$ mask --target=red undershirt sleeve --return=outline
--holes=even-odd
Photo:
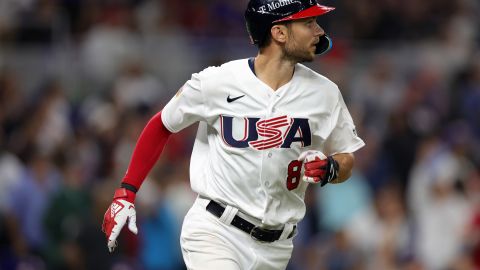
[[[133,152],[131,160],[122,182],[134,186],[138,190],[146,177],[158,159],[164,148],[169,137],[172,133],[165,127],[161,119],[161,111],[160,111],[150,119],[140,135]]]

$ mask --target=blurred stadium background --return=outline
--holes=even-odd
[[[239,58],[254,56],[257,50],[249,44],[242,16],[246,1],[204,0],[164,1],[142,0],[0,0],[0,269],[145,269],[172,270],[183,269],[178,239],[182,218],[195,197],[189,188],[188,165],[195,127],[171,137],[168,147],[137,197],[139,238],[126,231],[121,235],[119,250],[109,255],[101,228],[103,215],[126,168],[137,137],[149,117],[159,110],[190,76],[208,66]],[[480,269],[480,2],[476,0],[379,0],[326,1],[321,3],[337,7],[335,12],[321,18],[321,24],[334,39],[333,51],[308,65],[338,83],[366,145],[357,155],[356,171],[346,184],[309,188],[306,199],[308,210],[295,241],[296,247],[288,270],[320,269],[333,270],[461,270]]]

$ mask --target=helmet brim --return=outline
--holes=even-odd
[[[323,5],[318,4],[311,7],[291,15],[281,19],[272,22],[274,23],[286,21],[302,19],[312,17],[320,16],[325,14],[335,9],[334,7],[323,6]]]

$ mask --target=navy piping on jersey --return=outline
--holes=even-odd
[[[253,57],[252,57],[248,59],[248,63],[250,68],[255,76],[256,76],[254,65],[255,58]]]

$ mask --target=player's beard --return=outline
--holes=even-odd
[[[314,59],[315,55],[314,50],[312,54],[311,50],[309,45],[308,47],[304,44],[299,44],[298,42],[294,41],[292,42],[287,42],[283,48],[283,58],[288,61],[295,62],[293,63],[312,62]]]

